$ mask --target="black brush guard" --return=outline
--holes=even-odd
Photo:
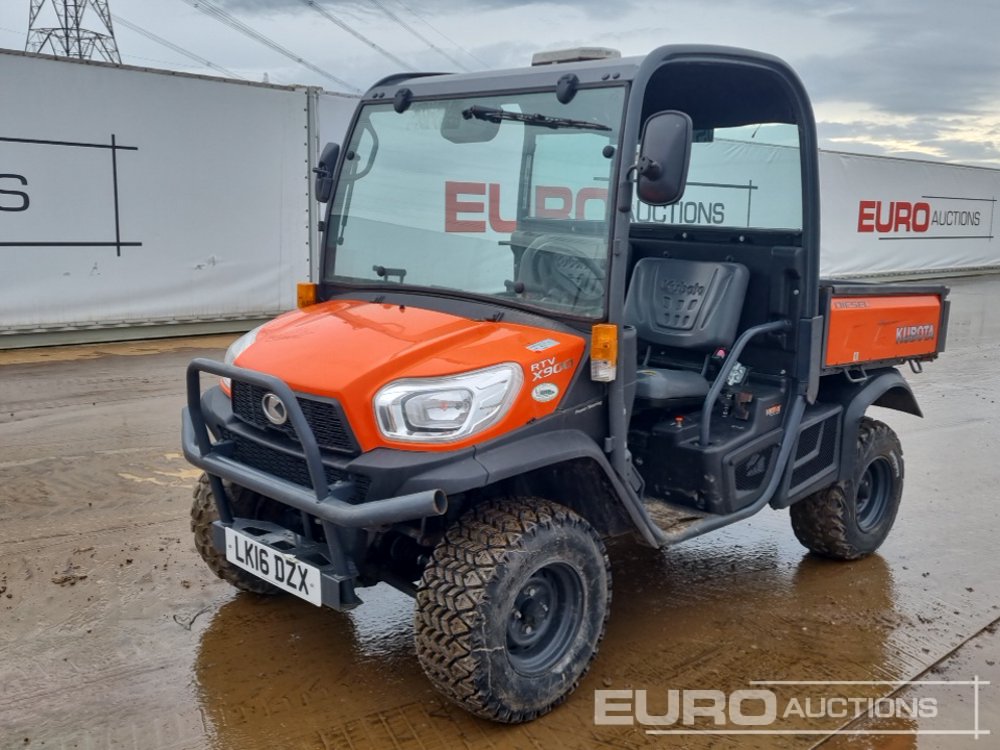
[[[304,536],[294,541],[288,536],[284,547],[275,550],[284,554],[315,554],[318,542],[311,537],[312,518],[318,519],[324,530],[327,565],[321,568],[323,583],[322,604],[341,610],[351,608],[361,602],[353,591],[358,569],[345,553],[344,530],[367,528],[445,514],[448,504],[443,490],[432,490],[356,504],[349,502],[357,490],[353,481],[327,482],[319,446],[294,393],[285,382],[273,376],[203,358],[195,358],[187,368],[187,405],[182,412],[182,445],[185,458],[208,474],[220,519],[213,526],[213,544],[224,553],[225,526],[238,527],[243,519],[234,519],[223,481],[227,480],[302,512]],[[282,401],[299,442],[308,471],[311,487],[305,487],[238,462],[231,457],[235,446],[231,440],[212,441],[201,405],[201,376],[202,372],[252,384],[271,392]]]

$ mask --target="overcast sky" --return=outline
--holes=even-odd
[[[246,0],[213,0],[237,19],[335,77],[363,90],[381,76],[401,70],[401,62],[416,69],[442,71],[527,65],[533,51],[584,45],[613,46],[626,55],[641,54],[665,43],[709,43],[742,46],[773,53],[792,63],[812,94],[823,148],[1000,166],[1000,0],[961,0],[951,3],[927,0],[754,0],[610,2],[602,0],[532,3],[513,0]],[[115,30],[123,63],[212,74],[210,70],[124,26],[128,21],[214,63],[249,79],[321,85],[332,90],[343,89],[331,80],[240,34],[191,6],[196,0],[109,0],[112,13],[124,20]],[[0,46],[23,50],[30,0],[5,0],[0,6]],[[365,39],[360,40],[318,12],[312,3]]]

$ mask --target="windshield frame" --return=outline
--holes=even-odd
[[[464,300],[523,311],[541,317],[591,325],[608,319],[610,303],[613,241],[618,220],[618,176],[621,170],[622,144],[630,103],[631,81],[625,79],[583,84],[578,87],[579,92],[597,89],[620,89],[622,93],[621,108],[616,126],[616,136],[612,143],[616,152],[609,160],[607,210],[607,221],[603,232],[584,234],[589,237],[598,237],[606,241],[605,268],[601,311],[593,315],[582,315],[499,295],[478,293],[455,288],[404,283],[387,279],[352,280],[342,277],[331,280],[335,251],[331,246],[331,232],[335,236],[339,231],[340,215],[333,213],[336,201],[334,196],[325,206],[318,287],[321,301],[353,292],[403,293],[436,298]],[[549,93],[555,101],[556,88],[551,85],[515,88],[479,89],[436,95],[414,96],[411,102],[446,102],[455,100]],[[341,148],[334,174],[335,195],[345,168],[347,147],[361,126],[365,107],[386,102],[364,98],[355,110]],[[543,226],[555,220],[523,216],[518,206],[518,229]],[[520,182],[524,182],[527,153],[522,150]]]

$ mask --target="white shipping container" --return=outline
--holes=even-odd
[[[315,217],[311,208],[311,159],[319,144],[321,129],[340,138],[357,100],[302,87],[286,87],[0,52],[3,104],[0,108],[0,309],[0,348],[6,335],[53,330],[269,317],[294,305],[295,282],[309,277]]]

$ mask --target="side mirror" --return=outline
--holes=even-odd
[[[667,110],[655,114],[648,119],[643,128],[637,171],[638,177],[637,190],[639,199],[648,205],[663,206],[674,204],[683,196],[688,172],[693,136],[693,126],[691,118],[684,112]]]
[[[333,191],[333,175],[340,148],[339,144],[330,142],[324,148],[318,164],[313,170],[315,174],[314,191],[316,200],[326,204],[331,198]]]

